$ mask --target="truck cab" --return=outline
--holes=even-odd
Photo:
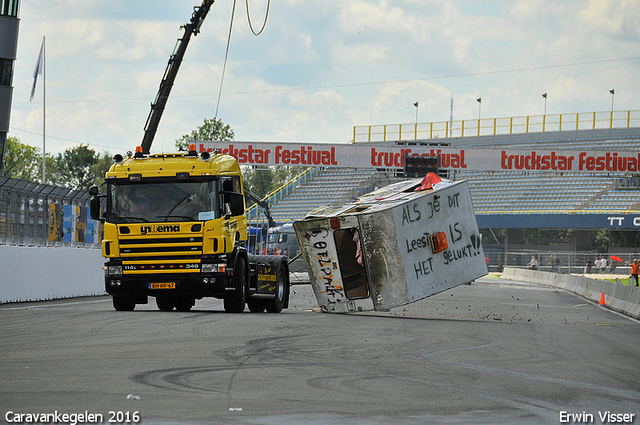
[[[248,235],[241,170],[236,160],[229,155],[197,153],[193,144],[188,153],[144,155],[141,149],[125,157],[118,155],[105,177],[106,195],[99,195],[96,187],[91,189],[92,198],[91,215],[104,222],[104,239],[102,243],[102,253],[105,258],[105,290],[113,296],[114,309],[119,310],[133,310],[136,304],[148,303],[148,296],[155,296],[158,309],[187,311],[195,304],[195,300],[205,297],[223,298],[225,311],[242,312],[247,302],[251,311],[282,310],[288,299],[288,273],[285,258],[266,258],[248,255],[245,247]]]
[[[273,227],[268,229],[267,244],[267,254],[284,255],[290,258],[297,256],[300,252],[300,246],[298,242],[293,223],[286,223],[280,226]]]

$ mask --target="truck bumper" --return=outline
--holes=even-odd
[[[196,273],[192,274],[178,274],[128,275],[105,275],[105,286],[106,292],[114,296],[130,296],[136,298],[147,296],[160,296],[172,294],[191,297],[198,299],[205,297],[221,297],[226,293],[228,285],[228,277],[226,273],[213,273],[209,274]]]

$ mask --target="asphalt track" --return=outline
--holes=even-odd
[[[570,423],[567,415],[585,415],[586,423],[604,423],[599,415],[608,412],[640,422],[640,323],[563,291],[530,284],[485,278],[392,311],[337,315],[314,311],[315,299],[308,285],[294,285],[290,308],[279,314],[225,314],[220,300],[199,300],[191,313],[157,311],[154,301],[131,312],[115,312],[108,297],[74,299],[0,306],[0,422],[26,422],[26,413],[102,415],[102,424],[112,419],[139,419],[142,424],[543,424]]]

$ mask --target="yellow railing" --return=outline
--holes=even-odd
[[[389,141],[427,139],[456,137],[494,135],[573,130],[588,130],[610,128],[621,128],[640,127],[640,110],[590,112],[496,118],[473,119],[422,123],[388,124],[361,126],[355,126],[353,132],[353,142]]]
[[[270,206],[283,198],[301,185],[309,181],[319,173],[319,168],[310,167],[264,197],[261,201],[266,201]],[[259,215],[261,211],[260,207],[255,203],[245,210],[246,217],[250,220],[260,219]]]

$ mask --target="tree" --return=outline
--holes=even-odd
[[[599,229],[595,234],[593,243],[601,248],[601,250],[606,252],[609,248],[610,244],[610,233],[611,233],[609,229]]]
[[[4,167],[5,175],[16,178],[33,181],[41,179],[42,175],[42,155],[40,149],[26,144],[21,143],[17,137],[8,137],[6,141],[4,161]]]
[[[188,135],[184,135],[175,142],[176,149],[185,150],[188,148],[189,141],[196,140],[209,140],[230,141],[234,140],[235,135],[234,132],[229,125],[225,125],[220,119],[206,119],[205,117],[203,125],[194,130]]]
[[[249,167],[243,170],[243,178],[244,186],[250,190],[256,195],[262,198],[271,192],[277,189],[285,183],[304,171],[306,167],[294,167],[274,166],[266,168],[259,168]]]
[[[82,144],[79,146],[68,149],[57,156],[56,161],[58,166],[57,168],[60,180],[58,183],[64,186],[70,186],[79,189],[88,189],[93,182],[95,177],[91,169],[95,164],[97,160],[95,156],[95,151]]]
[[[262,198],[272,191],[274,180],[274,174],[272,168],[257,168],[251,167],[243,170],[243,182],[245,189],[250,191],[260,198]]]
[[[243,179],[245,189],[249,190],[259,197],[263,197],[283,184],[290,179],[304,170],[304,167],[271,167],[265,168],[245,167],[243,170]],[[224,124],[221,119],[208,119],[204,118],[204,123],[188,135],[184,135],[175,142],[176,149],[182,150],[186,150],[190,141],[195,140],[206,140],[233,141],[235,136],[233,129],[228,125]]]
[[[103,152],[103,154],[97,156],[97,160],[92,168],[93,173],[95,177],[93,183],[95,185],[100,186],[104,181],[105,175],[106,173],[114,162],[112,156],[110,156],[108,152]]]
[[[98,154],[86,145],[80,145],[66,150],[55,158],[55,163],[54,168],[50,171],[52,180],[56,185],[66,186],[78,189],[88,190],[90,186],[101,183],[104,179],[104,175],[111,165],[112,161],[108,153]]]

